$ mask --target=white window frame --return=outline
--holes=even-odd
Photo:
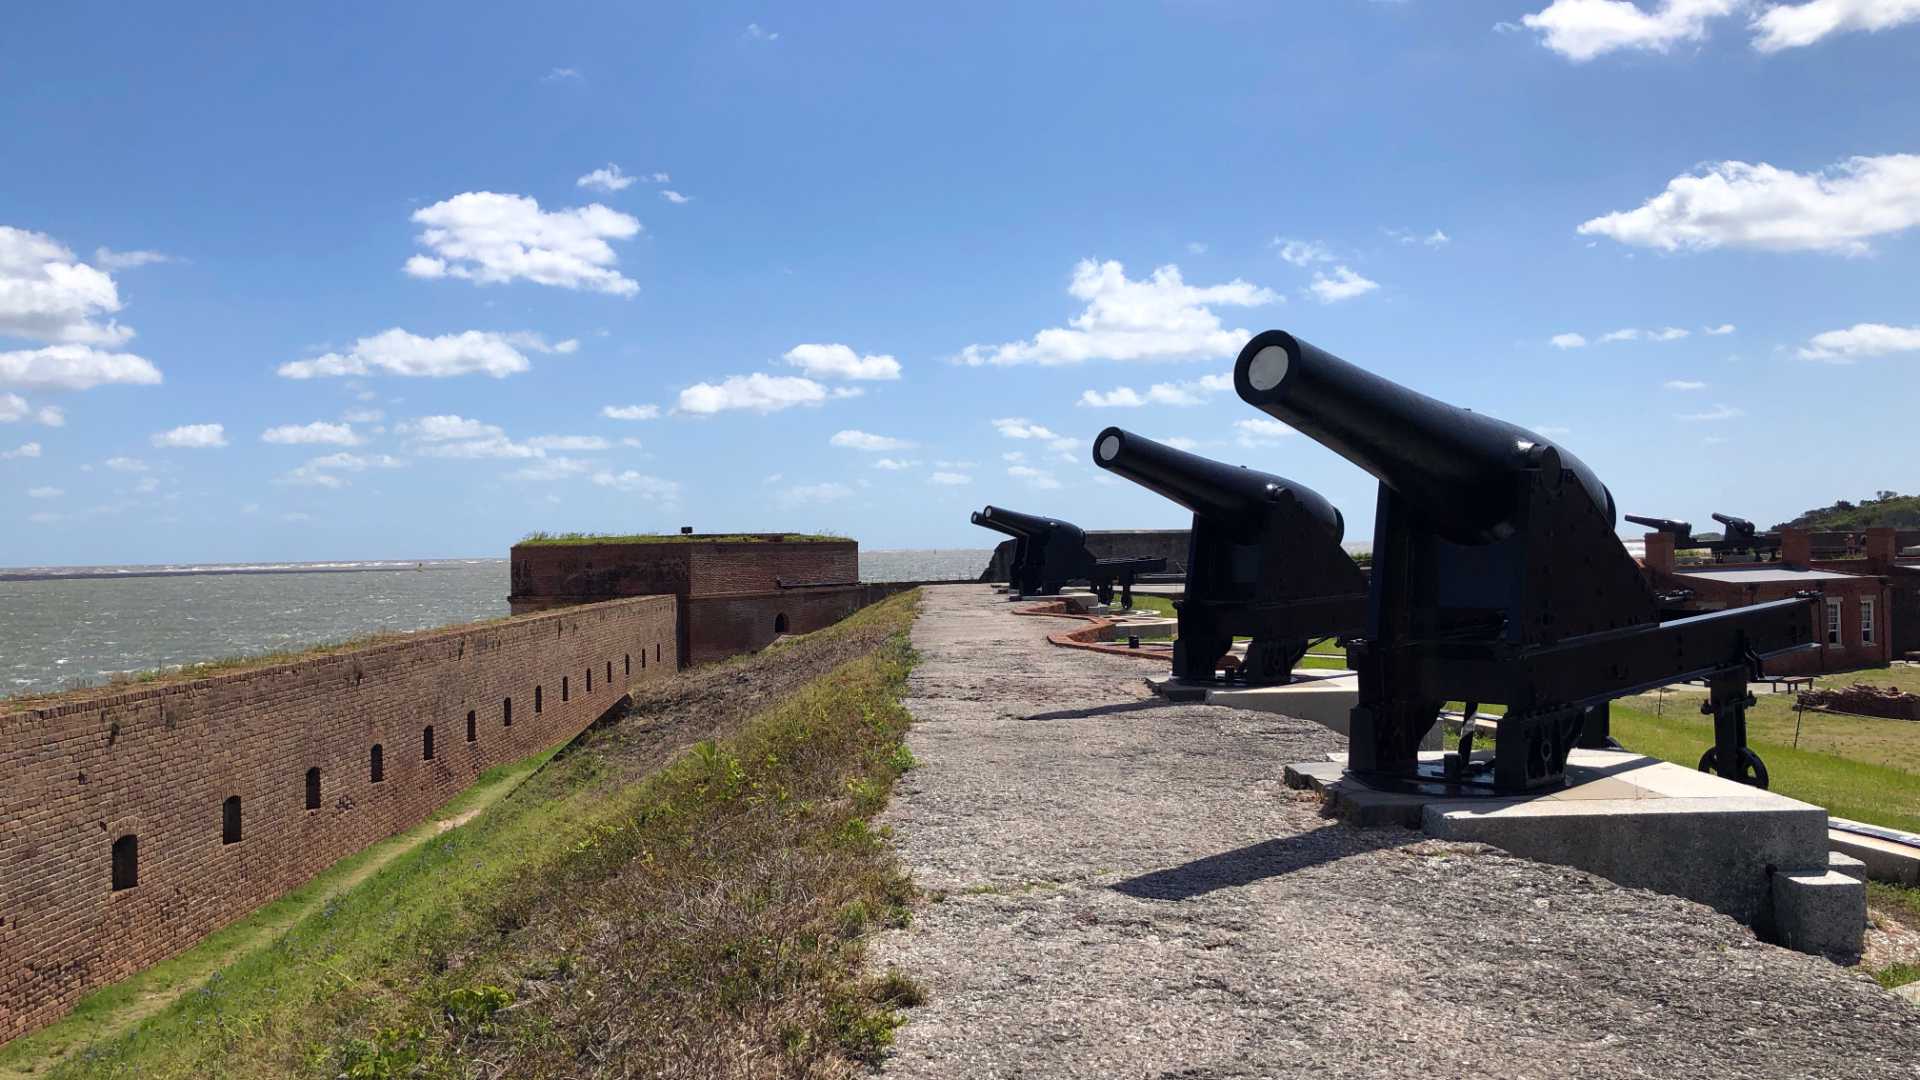
[[[1860,609],[1860,640],[1863,645],[1870,645],[1875,643],[1875,598],[1862,596],[1859,601]]]
[[[1843,647],[1842,599],[1838,597],[1829,597],[1825,599],[1826,607],[1826,645],[1830,647]]]

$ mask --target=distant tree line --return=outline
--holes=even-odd
[[[1920,495],[1903,495],[1886,489],[1875,493],[1874,497],[1857,503],[1842,499],[1831,505],[1805,512],[1775,528],[1791,527],[1815,531],[1855,531],[1871,527],[1920,528]]]

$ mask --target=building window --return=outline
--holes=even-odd
[[[222,844],[231,844],[239,842],[242,838],[241,799],[237,794],[224,800],[222,812]]]
[[[654,659],[657,663],[661,658],[660,653],[660,644],[656,642],[654,653]]]
[[[543,707],[543,688],[536,685],[534,707],[536,715],[541,714]]]
[[[647,663],[647,653],[643,645],[642,654],[642,669],[645,670]]]
[[[513,706],[512,699],[509,697],[503,701],[503,727],[510,727],[513,721]]]
[[[605,663],[605,681],[610,684],[612,680],[611,664],[610,660]]]
[[[1838,646],[1842,644],[1842,599],[1835,597],[1826,598],[1827,627],[1826,632],[1826,644],[1830,646]]]
[[[1861,597],[1860,602],[1860,640],[1862,645],[1869,645],[1874,643],[1875,628],[1874,623],[1875,612],[1874,605],[1874,599],[1869,597]]]
[[[318,767],[307,769],[305,780],[305,804],[307,810],[318,810],[321,805],[321,773]]]
[[[632,668],[631,663],[631,654],[624,654],[624,674],[630,677]]]
[[[370,756],[370,766],[371,782],[376,783],[384,782],[383,747],[379,744],[375,744],[371,747]]]
[[[120,891],[137,886],[138,868],[138,840],[136,835],[129,834],[114,840],[111,851],[111,887],[113,891]]]
[[[477,739],[477,723],[475,711],[469,711],[466,718],[466,741],[474,743]]]
[[[776,635],[788,633],[789,623],[787,615],[784,612],[777,614],[774,624],[774,631]]]
[[[434,730],[432,726],[426,726],[423,731],[422,742],[423,760],[432,760],[434,756]]]
[[[564,704],[568,701],[570,697],[569,690],[569,682],[568,677],[563,676],[562,681],[562,700]]]
[[[591,668],[589,666],[585,671],[585,678],[586,692],[591,694],[593,690],[593,681]]]

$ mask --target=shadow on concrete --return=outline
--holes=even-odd
[[[1137,876],[1114,884],[1112,890],[1141,899],[1185,900],[1222,889],[1243,886],[1359,854],[1416,843],[1425,838],[1419,833],[1395,829],[1362,830],[1331,824],[1300,834],[1274,839],[1194,860],[1185,864]]]
[[[1157,697],[1151,697],[1144,699],[1093,707],[1063,710],[1029,715],[1021,718],[1025,720],[1044,721],[1077,719],[1128,713],[1168,707],[1169,703]]]

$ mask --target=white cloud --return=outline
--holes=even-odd
[[[1584,347],[1589,343],[1583,335],[1573,332],[1567,332],[1554,335],[1550,340],[1550,344],[1559,349],[1568,349]]]
[[[1444,246],[1451,242],[1451,237],[1438,227],[1429,233],[1423,234],[1407,229],[1388,228],[1384,230],[1389,237],[1404,245],[1418,244],[1435,248]]]
[[[427,338],[393,327],[378,334],[358,339],[346,352],[330,352],[314,359],[286,362],[277,369],[279,375],[292,379],[379,374],[439,378],[479,373],[498,378],[529,370],[531,365],[523,350],[549,354],[575,352],[578,342],[571,339],[550,345],[537,335],[528,333],[507,334],[473,331]]]
[[[107,384],[152,385],[163,381],[159,370],[144,358],[128,353],[114,353],[78,344],[59,344],[36,349],[0,352],[0,384],[29,389],[84,390]]]
[[[1920,351],[1920,326],[1902,327],[1872,323],[1859,323],[1848,329],[1828,331],[1815,335],[1798,353],[1803,358],[1839,363],[1849,363],[1858,358],[1879,356],[1894,353]]]
[[[1764,53],[1811,45],[1834,33],[1846,31],[1877,32],[1920,20],[1920,0],[1807,0],[1799,3],[1773,5],[1753,19],[1753,48]]]
[[[1293,265],[1303,268],[1317,262],[1333,262],[1333,255],[1321,243],[1276,237],[1270,241],[1270,246],[1277,248],[1280,258]]]
[[[1623,328],[1600,335],[1598,341],[1602,344],[1636,340],[1640,337],[1640,330],[1632,328]]]
[[[1420,239],[1423,244],[1430,247],[1437,247],[1444,246],[1451,242],[1451,238],[1443,231],[1437,228],[1433,232]]]
[[[399,424],[396,429],[399,434],[422,441],[435,442],[504,436],[504,430],[498,426],[455,415],[432,415]]]
[[[481,438],[427,443],[415,448],[422,456],[451,459],[520,459],[544,457],[544,451],[526,444],[516,442],[502,434],[493,434]]]
[[[1663,383],[1664,388],[1673,391],[1695,391],[1705,389],[1708,385],[1705,381],[1694,380],[1672,379]]]
[[[1743,409],[1723,404],[1716,404],[1710,409],[1700,412],[1685,414],[1676,414],[1676,418],[1684,421],[1695,422],[1714,422],[1732,419],[1745,415]]]
[[[1736,328],[1734,324],[1729,323],[1725,323],[1717,326],[1703,328],[1705,334],[1718,336],[1731,334],[1735,332]]]
[[[289,445],[324,444],[346,446],[358,445],[361,441],[349,424],[317,421],[304,425],[289,424],[273,427],[264,431],[261,437],[264,442]]]
[[[847,485],[835,482],[827,482],[793,486],[780,493],[779,500],[783,505],[794,506],[812,503],[821,503],[835,501],[850,497],[853,493],[853,489]]]
[[[103,246],[96,249],[94,262],[108,270],[134,269],[149,265],[170,263],[179,261],[176,257],[151,250],[113,251]]]
[[[1209,375],[1199,379],[1177,383],[1160,383],[1152,385],[1144,394],[1124,385],[1105,392],[1093,390],[1084,391],[1076,404],[1081,406],[1099,408],[1129,408],[1157,405],[1180,407],[1202,405],[1206,400],[1206,395],[1223,392],[1232,389],[1232,375]]]
[[[1666,342],[1683,339],[1689,336],[1689,331],[1683,328],[1667,327],[1659,330],[1648,331],[1648,335],[1651,340],[1658,342]]]
[[[594,467],[592,462],[561,456],[556,456],[539,460],[507,474],[510,479],[528,481],[553,481],[585,473]]]
[[[146,472],[149,468],[148,464],[140,459],[122,456],[117,456],[106,460],[103,464],[111,470],[123,472]]]
[[[0,452],[0,459],[39,458],[42,453],[42,446],[36,442],[27,442],[13,450]]]
[[[541,451],[583,452],[593,452],[611,449],[612,443],[604,437],[588,435],[546,435],[529,438],[526,442],[528,446]]]
[[[60,427],[65,425],[65,412],[58,406],[42,406],[35,410],[28,400],[16,394],[0,393],[0,423],[16,422],[30,418],[45,426]]]
[[[298,486],[314,486],[336,489],[347,486],[350,482],[339,474],[343,472],[361,472],[376,468],[399,468],[405,463],[399,459],[386,455],[365,456],[341,452],[312,459],[278,478],[276,482]]]
[[[908,440],[849,429],[840,431],[834,434],[829,441],[832,446],[872,452],[894,451],[912,448],[915,444]]]
[[[1252,448],[1276,445],[1280,440],[1295,434],[1294,429],[1279,421],[1263,417],[1238,420],[1235,424],[1237,444],[1244,448]]]
[[[222,423],[186,425],[152,435],[150,441],[156,448],[220,448],[228,445]]]
[[[658,183],[666,183],[671,182],[671,178],[669,174],[665,172],[653,172],[650,176],[651,182]]]
[[[691,197],[674,190],[668,189],[662,189],[660,192],[661,197],[672,204],[685,204],[692,201]]]
[[[406,272],[417,277],[434,278],[452,276],[486,284],[525,280],[541,284],[631,297],[640,286],[614,269],[619,259],[608,241],[631,238],[642,230],[638,219],[600,204],[545,213],[532,197],[486,192],[467,192],[414,212],[412,220],[426,227],[416,240],[434,254],[413,256],[406,262]]]
[[[1022,464],[1008,466],[1007,475],[1022,481],[1035,490],[1049,490],[1058,489],[1061,485],[1051,473]]]
[[[343,420],[349,423],[377,423],[384,419],[385,413],[381,410],[376,408],[350,409],[343,414]]]
[[[1188,241],[1185,246],[1186,251],[1190,254],[1197,255],[1205,255],[1209,249],[1209,245],[1204,242],[1194,241]]]
[[[1546,47],[1576,62],[1584,62],[1614,50],[1631,49],[1665,52],[1677,43],[1703,40],[1709,21],[1730,14],[1742,5],[1742,0],[1661,0],[1652,10],[1644,10],[1628,0],[1556,0],[1538,13],[1523,15],[1520,21],[1526,27],[1539,33]]]
[[[810,376],[856,380],[898,380],[902,369],[896,358],[886,354],[861,356],[848,346],[841,344],[800,344],[787,351],[782,357],[788,364],[800,368]]]
[[[678,411],[699,415],[708,415],[729,410],[744,409],[766,414],[801,405],[818,405],[830,396],[826,388],[810,379],[794,376],[772,376],[762,373],[727,376],[719,384],[697,383],[679,392]]]
[[[1867,254],[1870,238],[1900,232],[1920,224],[1920,155],[1893,154],[1876,157],[1856,156],[1823,172],[1802,174],[1763,163],[1724,161],[1670,180],[1665,190],[1634,210],[1612,212],[1579,225],[1579,234],[1605,236],[1625,244],[1669,251],[1699,251],[1725,247],[1773,251],[1816,251],[1852,255]]]
[[[1277,294],[1239,279],[1220,285],[1202,287],[1185,285],[1177,266],[1161,266],[1146,280],[1128,280],[1120,262],[1083,260],[1075,268],[1068,292],[1089,305],[1066,326],[1041,330],[1030,340],[996,345],[968,345],[956,359],[966,365],[1073,364],[1093,359],[1132,360],[1172,360],[1233,356],[1251,335],[1244,329],[1223,329],[1211,305],[1258,306],[1281,301]]]
[[[649,404],[648,405],[604,406],[600,413],[607,418],[626,421],[643,421],[657,418],[660,413],[659,406]]]
[[[640,448],[644,445],[641,440],[635,437],[629,436],[623,436],[620,440],[620,445],[631,448]]]
[[[112,321],[110,316],[122,308],[115,283],[109,273],[78,261],[73,252],[45,234],[0,225],[0,336],[20,337],[53,344],[118,345],[133,337],[133,331]]]
[[[575,186],[586,188],[595,188],[609,192],[621,191],[635,183],[635,178],[625,175],[617,164],[610,163],[604,167],[596,169],[578,178]]]
[[[1024,451],[1011,451],[1005,452],[1001,455],[1004,461],[1012,463],[1021,462],[1025,460],[1026,456]]]
[[[754,40],[771,41],[778,40],[781,35],[777,32],[771,32],[763,28],[758,23],[749,23],[744,32],[745,36]]]
[[[569,67],[554,67],[543,77],[541,81],[552,83],[556,82],[581,80],[583,76],[577,69]]]
[[[1043,426],[1033,424],[1022,418],[1013,417],[996,419],[991,422],[1002,436],[1018,439],[1056,440],[1063,437]]]
[[[1317,272],[1308,288],[1321,303],[1328,304],[1355,298],[1380,288],[1378,284],[1344,266],[1336,267],[1331,277]]]
[[[29,498],[38,499],[46,499],[57,498],[65,494],[62,489],[50,486],[42,486],[28,489],[27,494]]]
[[[889,471],[902,471],[919,466],[921,462],[917,460],[886,458],[882,458],[873,462],[873,468]]]
[[[1197,448],[1200,444],[1199,440],[1182,436],[1172,436],[1159,439],[1162,443],[1180,450],[1191,451]]]
[[[928,478],[929,483],[940,486],[960,486],[972,483],[972,478],[966,474],[947,471],[935,471]]]

